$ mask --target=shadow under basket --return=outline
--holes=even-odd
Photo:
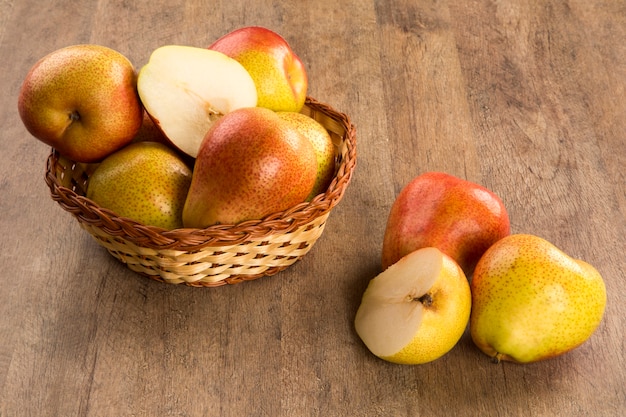
[[[243,222],[236,225],[217,225],[202,229],[182,229],[168,230],[144,225],[126,218],[119,217],[109,210],[100,207],[85,196],[89,177],[98,165],[78,163],[66,158],[53,149],[47,160],[46,182],[50,189],[52,199],[77,219],[81,227],[92,235],[112,255],[133,271],[161,282],[203,287],[212,287],[241,282],[275,274],[291,265],[308,253],[323,231],[330,212],[341,200],[350,181],[356,164],[356,131],[348,116],[335,110],[329,106],[309,97],[301,112],[321,123],[328,131],[336,148],[336,173],[326,192],[315,197],[312,201],[299,204],[286,211],[272,214],[262,219]]]

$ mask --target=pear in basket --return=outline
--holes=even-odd
[[[290,124],[280,119],[274,111],[259,107],[250,107],[236,110],[225,115],[213,124],[201,144],[195,164],[192,181],[183,211],[183,223],[185,227],[202,228],[216,224],[234,224],[248,220],[260,219],[270,214],[286,210],[304,201],[310,193],[316,180],[317,164],[316,155],[311,141]]]
[[[241,28],[228,33],[210,45],[209,49],[221,52],[241,63],[251,76],[255,83],[258,97],[258,106],[277,111],[292,111],[299,112],[304,105],[307,93],[308,81],[306,70],[301,60],[294,52],[286,40],[278,34],[266,28],[255,26]]]
[[[301,113],[293,112],[277,112],[278,116],[282,119],[290,123],[312,142],[315,151],[317,160],[317,173],[315,185],[306,200],[309,201],[319,194],[325,192],[333,178],[335,173],[335,147],[329,134],[325,127],[314,119]]]
[[[129,218],[144,224],[170,230],[182,227],[182,209],[191,181],[192,171],[175,151],[161,143],[145,141],[131,144],[107,157],[96,169],[90,177],[86,195],[100,206],[111,210],[118,216]]]
[[[36,62],[26,76],[20,90],[18,102],[18,110],[24,125],[33,136],[72,160],[80,162],[97,162],[129,143],[137,133],[142,123],[142,107],[136,92],[136,74],[132,63],[118,51],[99,45],[83,44],[69,46],[53,51]]]
[[[181,45],[165,45],[156,49],[151,53],[148,63],[140,69],[137,81],[137,89],[143,105],[153,122],[176,148],[193,158],[196,157],[200,143],[213,122],[228,112],[238,108],[255,106],[257,102],[256,88],[252,79],[243,66],[233,59],[221,53],[203,48]]]

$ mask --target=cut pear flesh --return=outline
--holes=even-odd
[[[471,303],[471,296],[467,279],[458,265],[450,258],[435,248],[424,248],[409,254],[371,280],[365,292],[355,318],[355,330],[369,350],[378,357],[397,363],[415,364],[429,362],[445,354],[458,342],[468,323]]]
[[[201,142],[215,120],[228,113],[239,108],[257,106],[257,94],[254,82],[245,68],[237,61],[220,52],[191,46],[167,45],[155,50],[151,55],[149,61],[139,72],[137,87],[140,98],[147,112],[164,134],[174,145],[187,154],[195,158]]]

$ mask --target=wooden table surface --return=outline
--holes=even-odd
[[[0,338],[0,416],[623,416],[626,410],[625,305],[626,194],[624,189],[626,145],[626,4],[623,0],[519,1],[322,0],[312,1],[124,1],[46,1],[0,1]],[[261,24],[282,34],[305,62],[311,83],[308,94],[350,115],[357,128],[358,166],[343,200],[331,214],[323,235],[304,259],[276,276],[219,288],[196,288],[164,284],[139,276],[108,255],[70,216],[51,200],[43,176],[49,148],[28,135],[17,114],[17,94],[26,72],[40,57],[60,47],[78,43],[98,43],[121,51],[139,68],[153,49],[169,43],[205,46],[232,29]],[[354,316],[367,282],[380,271],[380,255],[387,214],[396,195],[410,179],[428,170],[444,171],[490,187],[500,196],[509,210],[513,232],[541,235],[571,255],[595,265],[605,279],[609,298],[605,316],[596,333],[581,347],[561,357],[529,365],[494,364],[474,346],[467,332],[453,350],[437,361],[421,366],[392,365],[372,356],[352,329]]]

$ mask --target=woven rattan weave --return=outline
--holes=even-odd
[[[328,130],[336,147],[336,174],[326,192],[317,196],[310,202],[301,203],[284,212],[276,213],[259,220],[248,221],[235,225],[217,225],[202,229],[178,229],[169,231],[140,224],[100,207],[85,197],[89,177],[97,165],[77,163],[52,150],[47,162],[46,182],[50,189],[52,198],[65,210],[72,214],[83,228],[91,234],[101,246],[132,270],[159,281],[175,284],[209,287],[231,284],[275,274],[302,258],[312,247],[322,233],[330,212],[341,200],[350,181],[356,164],[356,130],[348,116],[312,98],[307,98],[303,113],[317,120]]]

